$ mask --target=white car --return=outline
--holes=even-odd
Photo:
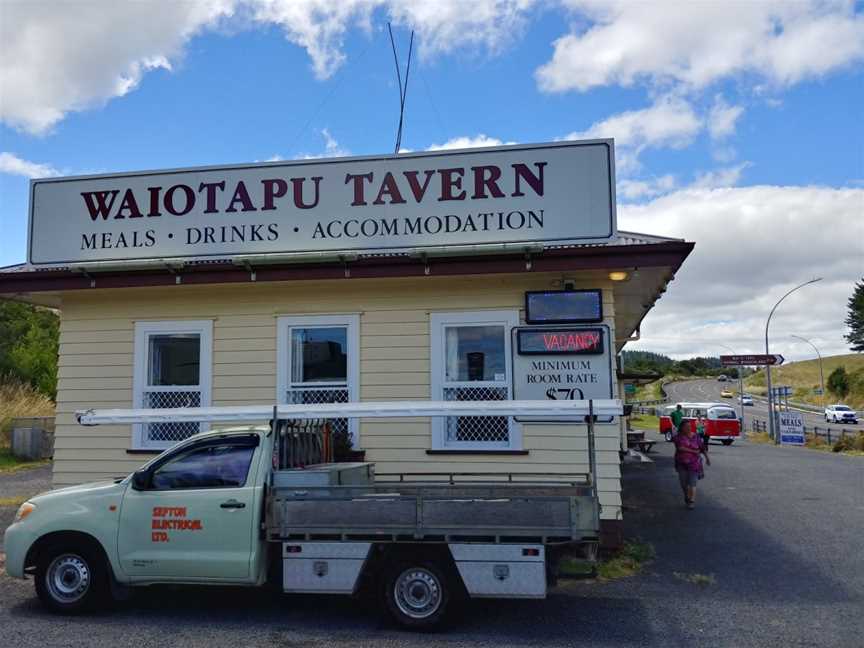
[[[826,422],[841,423],[856,423],[857,425],[858,419],[857,412],[845,405],[841,404],[829,405],[825,410],[825,418]]]
[[[742,405],[749,406],[753,406],[753,399],[751,395],[747,394],[742,394],[740,397],[740,402]]]

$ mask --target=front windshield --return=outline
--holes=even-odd
[[[838,411],[851,411],[849,407],[842,405],[838,405],[840,406],[836,406],[834,409]]]
[[[710,412],[712,418],[720,420],[729,419],[736,419],[737,416],[734,410],[727,408],[713,408]]]

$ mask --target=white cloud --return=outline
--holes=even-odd
[[[398,25],[416,29],[419,52],[429,55],[461,49],[484,49],[494,53],[517,36],[537,0],[473,0],[468,11],[463,0],[263,0],[197,0],[185,2],[112,2],[93,0],[70,2],[4,2],[0,8],[0,84],[4,94],[0,109],[0,121],[35,134],[46,133],[68,113],[97,107],[135,89],[149,71],[157,69],[173,70],[190,39],[208,29],[227,28],[237,29],[272,24],[280,27],[288,41],[307,50],[317,79],[329,78],[344,62],[343,41],[348,30],[356,27],[371,33],[373,13],[380,11]]]
[[[83,0],[78,2],[28,3],[23,2],[3,3],[0,24],[0,40],[3,44],[0,62],[0,85],[3,89],[3,100],[0,104],[0,119],[10,126],[39,134],[49,130],[69,112],[95,107],[113,98],[122,96],[137,86],[146,72],[155,68],[172,69],[170,61],[180,56],[184,43],[196,33],[232,12],[232,0],[208,0],[197,2],[164,2],[157,8],[152,3],[134,2],[109,3]]]
[[[352,155],[348,149],[341,146],[335,138],[331,134],[327,128],[323,128],[319,131],[324,141],[324,152],[312,154],[306,153],[302,153],[297,156],[297,159],[307,159],[307,160],[324,158],[339,157],[346,157]]]
[[[577,17],[571,32],[555,41],[553,57],[536,71],[538,86],[546,92],[585,91],[595,87],[611,85],[629,86],[643,82],[656,87],[683,86],[689,88],[704,88],[723,78],[754,75],[777,87],[788,86],[809,78],[815,78],[864,59],[864,17],[856,12],[856,3],[843,0],[813,0],[798,2],[771,0],[730,4],[726,2],[632,2],[625,0],[562,0]]]
[[[652,106],[644,109],[618,113],[593,124],[587,130],[568,133],[563,139],[570,140],[600,138],[614,138],[616,146],[616,170],[623,176],[639,168],[638,155],[647,148],[683,148],[690,144],[703,128],[703,120],[698,116],[689,102],[677,96],[668,95],[658,99]]]
[[[59,175],[58,171],[50,165],[41,163],[36,163],[19,158],[15,154],[8,152],[0,152],[0,173],[23,176],[27,178],[41,178]]]
[[[764,325],[770,309],[785,292],[796,285],[817,275],[825,280],[791,295],[775,313],[771,325],[772,351],[782,353],[794,342],[788,338],[791,333],[819,339],[826,354],[849,352],[843,338],[847,299],[864,271],[864,222],[861,218],[864,190],[811,187],[756,186],[743,188],[681,190],[641,205],[622,205],[619,209],[619,226],[624,229],[682,238],[695,242],[696,247],[642,327],[643,340],[627,348],[649,349],[679,356],[723,353],[717,344],[725,344],[743,352],[760,352],[764,344]]]
[[[490,147],[515,144],[518,142],[512,141],[503,141],[497,138],[491,137],[484,134],[480,134],[476,136],[463,136],[452,138],[442,144],[432,144],[427,150],[431,151],[469,148]]]
[[[735,133],[736,123],[745,110],[742,106],[731,105],[726,102],[722,95],[717,94],[708,116],[708,128],[711,138],[715,140],[719,140],[730,136]]]
[[[743,162],[737,165],[726,167],[705,172],[697,172],[695,181],[689,186],[692,188],[701,188],[705,189],[730,187],[737,185],[745,169],[753,165],[749,162]]]
[[[656,196],[668,193],[675,189],[677,185],[677,181],[674,175],[669,174],[659,177],[640,180],[622,180],[618,182],[616,191],[619,199],[632,200],[638,200],[656,197]]]

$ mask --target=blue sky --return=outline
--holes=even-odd
[[[470,5],[456,0],[347,0],[337,4],[320,0],[208,0],[186,3],[113,3],[88,1],[55,4],[3,2],[0,12],[0,266],[25,261],[28,177],[389,152],[393,149],[398,97],[386,21],[393,21],[403,65],[411,27],[418,39],[408,92],[403,148],[533,142],[590,136],[614,136],[618,144],[620,227],[695,240],[698,248],[645,324],[643,347],[677,354],[721,352],[713,345],[733,337],[743,351],[759,348],[753,329],[784,290],[813,276],[826,276],[811,298],[790,298],[784,327],[812,337],[831,352],[841,352],[845,300],[864,271],[864,113],[864,9],[851,2],[742,3],[731,13],[720,3],[598,3],[578,0],[478,0]],[[789,342],[789,355],[809,355],[809,347]],[[706,283],[717,287],[712,299],[705,301]]]

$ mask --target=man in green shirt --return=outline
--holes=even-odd
[[[676,434],[680,433],[682,424],[684,417],[681,405],[679,403],[671,414],[670,417],[672,422],[675,433]]]

